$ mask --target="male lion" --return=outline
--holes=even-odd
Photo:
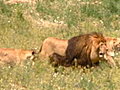
[[[34,57],[35,52],[31,50],[15,49],[9,48],[0,48],[0,62],[4,64],[18,64],[16,65],[20,64],[25,60],[29,58],[29,59],[33,59]]]
[[[116,63],[114,62],[113,58],[115,56],[115,51],[119,51],[120,48],[120,39],[119,38],[114,38],[114,37],[105,37],[105,40],[106,40],[106,46],[108,47],[106,49],[107,49],[107,52],[104,54],[104,60],[106,60],[111,66],[116,66]],[[66,46],[60,48],[57,48],[57,51],[56,52],[53,51],[53,52],[58,54],[58,52],[57,51],[59,51],[59,49],[62,49],[64,52],[61,52],[59,53],[61,55],[60,53],[62,53],[63,55],[65,55],[65,51],[66,51],[67,47],[68,44],[66,44],[66,43],[68,43],[68,40],[65,40],[63,41],[63,44],[58,44],[59,47],[60,47],[60,45],[63,45],[65,43]],[[61,63],[61,64],[64,62],[64,60],[59,60],[59,63]],[[59,42],[60,41],[60,39],[57,39],[55,38],[56,39],[56,42]],[[104,48],[103,48],[102,52],[104,51]],[[51,59],[51,63],[53,59]],[[54,55],[55,57],[54,58],[56,58],[56,56]],[[49,48],[52,48],[49,46]],[[55,43],[53,42],[53,44]],[[50,56],[52,58],[51,56],[53,55]],[[115,48],[117,48],[115,49]],[[59,55],[58,56],[59,57]],[[58,40],[58,41],[57,41]],[[61,41],[62,41],[62,40]],[[54,47],[55,48],[55,47]],[[47,51],[46,51],[47,52]]]
[[[58,64],[66,66],[71,66],[69,65],[73,64],[75,58],[77,61],[77,63],[83,66],[85,66],[89,65],[90,67],[99,62],[100,59],[104,57],[104,53],[105,54],[107,50],[105,49],[107,48],[106,45],[106,41],[103,35],[100,33],[92,32],[94,33],[85,34],[78,36],[72,38],[68,40],[68,44],[65,54],[65,56],[59,55],[58,53],[54,53],[54,54],[50,56],[50,60],[57,63]]]
[[[65,52],[68,45],[68,40],[64,40],[52,37],[48,37],[48,38],[44,40],[42,46],[41,45],[40,55],[47,57],[48,57],[54,53],[56,53],[63,56],[65,55]]]

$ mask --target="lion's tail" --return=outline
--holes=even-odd
[[[43,43],[42,44],[38,52],[36,53],[40,53],[42,51]]]
[[[38,54],[42,51],[43,43],[40,48],[41,49],[36,48],[32,49],[36,55],[37,54]]]

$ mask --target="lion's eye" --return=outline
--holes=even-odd
[[[100,46],[103,46],[103,43],[101,43]]]
[[[106,46],[106,51],[110,51],[109,50]]]
[[[114,40],[113,44],[117,43],[115,42]]]

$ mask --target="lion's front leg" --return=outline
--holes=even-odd
[[[116,64],[112,56],[106,55],[104,57],[106,61],[107,59],[108,64],[112,67],[115,67],[116,65]]]

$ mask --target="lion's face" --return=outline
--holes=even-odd
[[[100,42],[98,46],[99,46],[98,49],[98,51],[99,57],[103,58],[107,51],[108,50],[106,44],[104,42]]]
[[[106,39],[106,43],[108,50],[107,49],[107,54],[110,56],[115,56],[115,51],[120,51],[120,39],[118,38],[109,37],[105,37]]]

